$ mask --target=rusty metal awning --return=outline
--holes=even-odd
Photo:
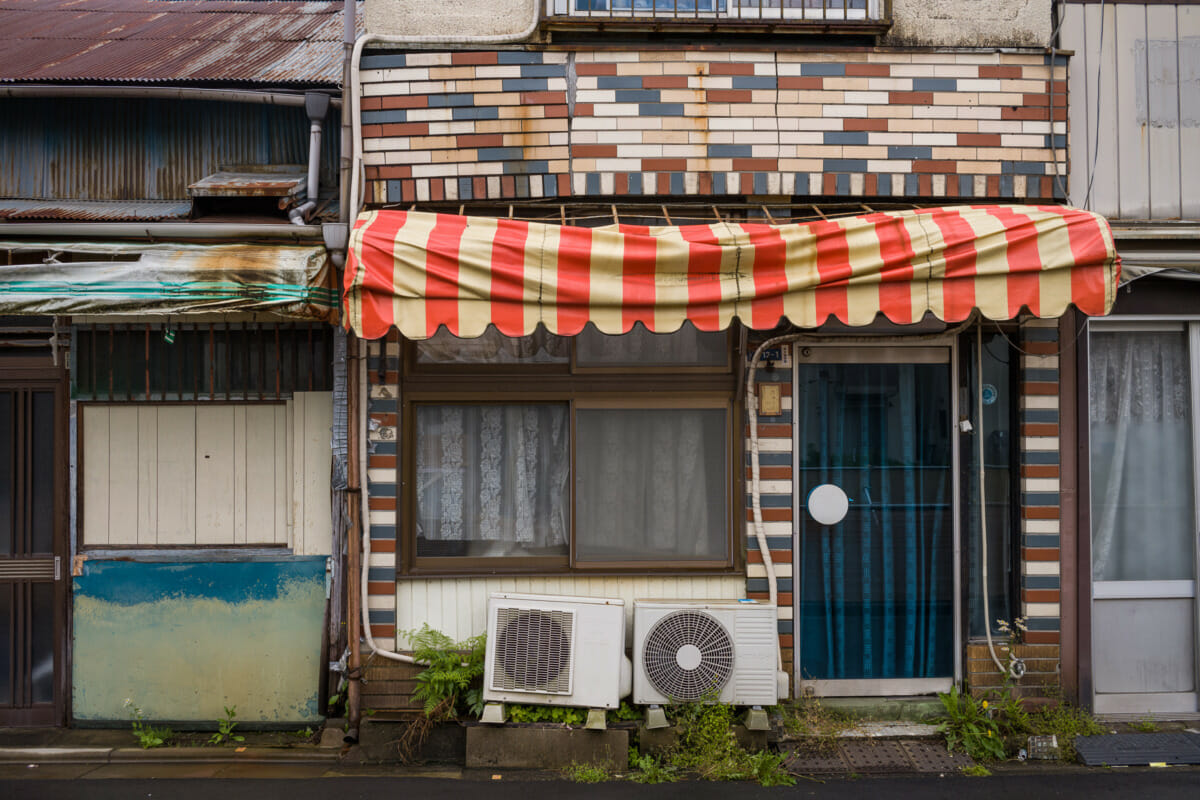
[[[266,312],[290,318],[335,321],[338,297],[333,271],[323,245],[65,242],[61,241],[20,242],[0,241],[6,265],[0,265],[0,314],[43,315],[167,314],[172,315],[219,312]]]
[[[179,220],[188,218],[192,205],[186,201],[156,201],[150,200],[106,201],[50,200],[0,198],[0,219],[17,221],[56,220],[85,221],[142,221]]]
[[[187,190],[190,197],[273,197],[290,203],[306,193],[307,171],[303,165],[279,165],[262,167],[240,166],[222,170],[189,185]]]

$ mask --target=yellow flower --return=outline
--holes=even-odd
[[[988,701],[983,699],[982,704],[982,708],[987,710],[988,706]]]

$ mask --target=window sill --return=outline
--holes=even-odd
[[[796,37],[821,36],[876,37],[887,33],[892,26],[892,20],[786,20],[772,19],[764,20],[717,18],[677,19],[657,19],[649,17],[638,19],[620,19],[592,17],[563,17],[545,18],[542,27],[546,32],[567,34],[601,32],[626,33],[671,33],[688,34],[707,33],[724,35],[783,35]]]
[[[397,582],[413,580],[487,578],[588,578],[626,578],[649,577],[657,578],[746,576],[745,568],[730,567],[685,569],[678,568],[656,569],[643,568],[635,569],[586,569],[564,570],[535,569],[449,570],[423,570],[417,569],[396,573]]]

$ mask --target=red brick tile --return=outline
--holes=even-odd
[[[643,87],[647,89],[665,89],[688,88],[688,80],[687,76],[681,75],[673,75],[667,76],[643,76],[642,81]]]
[[[708,89],[705,95],[708,102],[715,103],[750,103],[754,100],[752,90],[729,89]]]
[[[927,173],[931,174],[940,173],[956,173],[957,169],[957,162],[953,160],[914,160],[912,163],[912,171],[915,173]]]
[[[932,92],[900,91],[891,91],[889,94],[889,103],[893,105],[918,105],[925,106],[933,104],[933,99]]]
[[[560,105],[566,103],[566,91],[535,91],[533,92],[521,92],[521,99],[523,105],[547,105],[556,104]]]
[[[1044,396],[1059,394],[1059,384],[1056,382],[1025,382],[1021,384],[1021,394]]]
[[[823,88],[823,78],[818,76],[781,76],[777,79],[778,89],[813,90],[819,90]]]
[[[682,172],[687,170],[687,160],[684,158],[644,158],[642,161],[642,171],[647,172]]]
[[[499,147],[504,145],[504,136],[501,134],[461,134],[456,137],[456,143],[459,148]]]
[[[888,129],[888,119],[860,118],[847,118],[843,120],[843,130],[848,131],[875,131],[886,132]]]
[[[762,517],[764,521],[792,521],[792,510],[789,508],[762,508]],[[748,508],[746,516],[746,521],[753,521],[753,510]]]
[[[577,75],[586,76],[613,76],[617,74],[617,67],[615,63],[578,63],[575,69]]]
[[[1056,561],[1060,560],[1060,552],[1059,548],[1030,548],[1022,548],[1021,555],[1022,560],[1043,562]]]
[[[498,51],[469,51],[467,52],[458,52],[452,53],[452,65],[494,65],[498,63]]]
[[[845,74],[847,77],[854,76],[863,76],[886,77],[890,76],[890,65],[886,64],[848,63],[845,66]]]
[[[1030,644],[1060,644],[1060,633],[1051,631],[1029,631],[1024,634],[1025,641]]]
[[[1026,423],[1021,426],[1021,436],[1059,436],[1059,425],[1054,423]]]
[[[712,75],[755,75],[755,65],[751,63],[727,62],[713,62],[709,64],[709,73]]]
[[[1002,146],[1001,134],[959,133],[957,137],[957,144],[961,147],[998,147]]]
[[[381,98],[381,108],[386,110],[397,109],[424,108],[428,106],[428,95],[388,95]]]
[[[979,78],[986,78],[1019,79],[1023,78],[1021,66],[1009,66],[981,65],[979,68]]]
[[[732,161],[734,170],[748,173],[753,172],[770,172],[779,170],[777,159],[749,158],[734,158]],[[742,181],[744,194],[754,194],[753,177],[744,175]],[[746,180],[748,176],[751,184],[746,188]]]

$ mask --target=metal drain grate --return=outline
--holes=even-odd
[[[1133,766],[1160,763],[1179,765],[1200,765],[1200,735],[1181,733],[1134,734],[1076,737],[1075,743],[1080,762],[1090,766]]]
[[[841,744],[843,754],[852,771],[859,772],[911,772],[914,768],[901,743],[897,741],[863,741],[859,742],[845,742]]]
[[[950,771],[955,772],[964,767],[974,765],[973,760],[966,754],[948,751],[942,742],[904,741],[902,745],[913,765],[918,772],[943,772]]]
[[[789,772],[804,775],[837,774],[847,773],[851,770],[841,754],[840,748],[835,747],[825,750],[811,749],[803,744],[793,744],[788,746],[790,754],[785,757],[785,765]]]

